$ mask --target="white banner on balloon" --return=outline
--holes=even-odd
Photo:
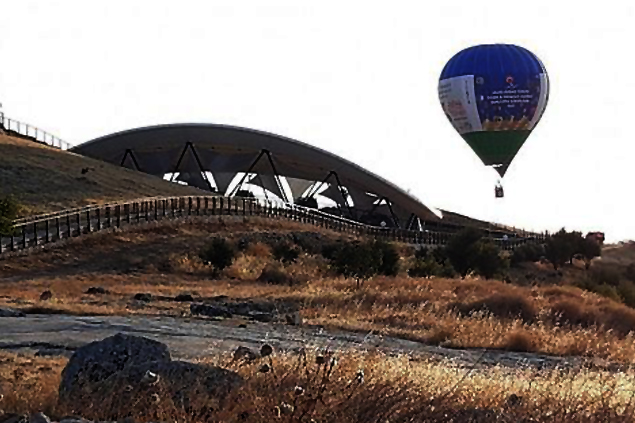
[[[474,89],[474,75],[468,75],[445,79],[439,82],[439,97],[443,110],[456,130],[461,134],[483,130],[477,107]]]

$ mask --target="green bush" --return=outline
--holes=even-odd
[[[581,232],[573,231],[568,233],[564,228],[547,239],[545,246],[545,256],[552,264],[555,270],[562,266],[567,262],[572,263],[575,256],[580,255],[585,261],[585,265],[588,270],[592,259],[601,255],[601,246],[593,240],[584,238]]]
[[[475,273],[488,279],[498,276],[508,267],[507,262],[501,255],[499,247],[492,242],[481,240],[476,244],[476,252],[473,258],[473,263],[472,265]]]
[[[635,283],[628,280],[623,280],[617,287],[617,292],[621,299],[623,303],[630,307],[635,308]]]
[[[0,199],[0,235],[11,235],[13,232],[13,221],[17,218],[20,211],[20,206],[16,199],[12,196],[8,196]]]
[[[603,284],[614,286],[618,286],[622,278],[622,274],[615,268],[607,266],[593,266],[595,267],[589,271],[589,277],[593,283],[598,285]]]
[[[482,238],[482,232],[474,228],[466,228],[451,237],[447,245],[444,250],[452,266],[461,277],[465,277],[470,271],[474,270],[474,263],[473,261],[479,247],[478,244]]]
[[[619,302],[623,301],[619,294],[616,286],[594,280],[591,276],[587,276],[587,277],[580,280],[575,283],[575,285],[582,289],[589,291],[613,300]]]
[[[282,241],[275,244],[272,249],[272,252],[274,259],[283,263],[291,263],[296,262],[299,256],[299,249],[290,243],[285,241]]]
[[[347,278],[355,278],[359,287],[361,282],[368,279],[373,276],[380,274],[391,276],[397,275],[399,268],[399,255],[397,250],[393,244],[382,241],[354,242],[350,242],[340,241],[323,247],[322,255],[330,262],[331,267],[339,274]]]
[[[375,241],[371,246],[374,256],[379,258],[378,269],[377,268],[378,273],[387,276],[396,276],[399,272],[399,266],[400,256],[394,244],[379,240]]]
[[[533,243],[529,243],[516,247],[513,252],[510,259],[512,266],[516,266],[521,263],[526,262],[538,262],[541,257],[545,256],[545,246],[541,244]]]
[[[635,263],[630,263],[626,268],[624,272],[624,274],[625,278],[631,282],[635,282]]]
[[[215,237],[208,243],[200,253],[199,256],[204,263],[212,266],[217,274],[232,264],[236,256],[236,252],[234,248],[225,238]]]
[[[500,250],[494,243],[482,237],[482,232],[474,228],[466,228],[452,237],[445,248],[436,253],[447,256],[449,263],[456,272],[463,277],[472,271],[479,275],[488,279],[500,274],[505,269],[507,264],[506,260],[502,258]]]
[[[430,257],[422,259],[422,258],[415,259],[414,263],[407,272],[410,277],[419,277],[428,278],[432,276],[438,276],[441,271],[442,267],[439,263],[437,263],[433,258]]]

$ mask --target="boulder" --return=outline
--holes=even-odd
[[[189,293],[179,293],[174,299],[174,301],[179,302],[193,302],[194,300],[193,296]]]
[[[89,287],[85,292],[85,294],[92,295],[102,295],[110,293],[104,288],[100,286],[96,286],[98,287]]]
[[[0,308],[0,317],[25,317],[25,314],[21,311],[9,308]]]
[[[137,301],[148,302],[152,301],[153,297],[152,294],[148,293],[138,293],[134,295],[133,299]]]
[[[197,407],[205,406],[218,411],[229,393],[243,385],[244,380],[235,372],[210,365],[171,360],[167,347],[161,343],[140,337],[119,334],[87,345],[77,350],[63,371],[60,387],[59,405],[62,411],[94,419],[114,421],[122,417],[121,410],[125,410],[126,416],[147,415],[148,410],[155,409],[154,404],[164,401],[188,412],[195,412]]]
[[[43,291],[40,296],[40,301],[47,301],[51,299],[52,299],[53,295],[52,291],[49,290]]]
[[[39,413],[32,414],[29,418],[29,423],[51,423],[51,419],[45,414],[41,412],[37,412]]]
[[[67,401],[71,403],[77,396],[78,391],[84,385],[89,385],[101,382],[128,366],[135,364],[171,362],[170,354],[166,345],[146,338],[122,334],[118,334],[99,341],[90,343],[76,350],[62,372],[59,393],[60,402]]]
[[[206,304],[198,303],[194,303],[190,305],[190,310],[193,315],[202,315],[210,317],[218,317],[229,318],[234,317],[232,313],[227,307],[219,305]]]

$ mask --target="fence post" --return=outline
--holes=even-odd
[[[37,246],[38,244],[38,240],[37,225],[37,221],[33,223],[34,241],[34,245]]]
[[[50,241],[50,228],[49,219],[46,219],[45,222],[45,228],[46,232],[45,239],[45,243],[49,243]]]
[[[23,249],[26,249],[27,247],[27,237],[26,228],[26,224],[22,226],[22,239]]]
[[[61,239],[61,231],[60,220],[59,216],[57,217],[56,218],[56,226],[57,238],[58,240]]]

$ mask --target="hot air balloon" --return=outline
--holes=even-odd
[[[461,51],[451,58],[442,71],[439,83],[439,97],[443,110],[451,123],[485,165],[493,167],[502,179],[516,155],[542,116],[548,100],[549,82],[546,70],[539,58],[523,47],[504,44],[474,46]],[[496,197],[503,197],[502,187],[499,180],[496,190]]]

